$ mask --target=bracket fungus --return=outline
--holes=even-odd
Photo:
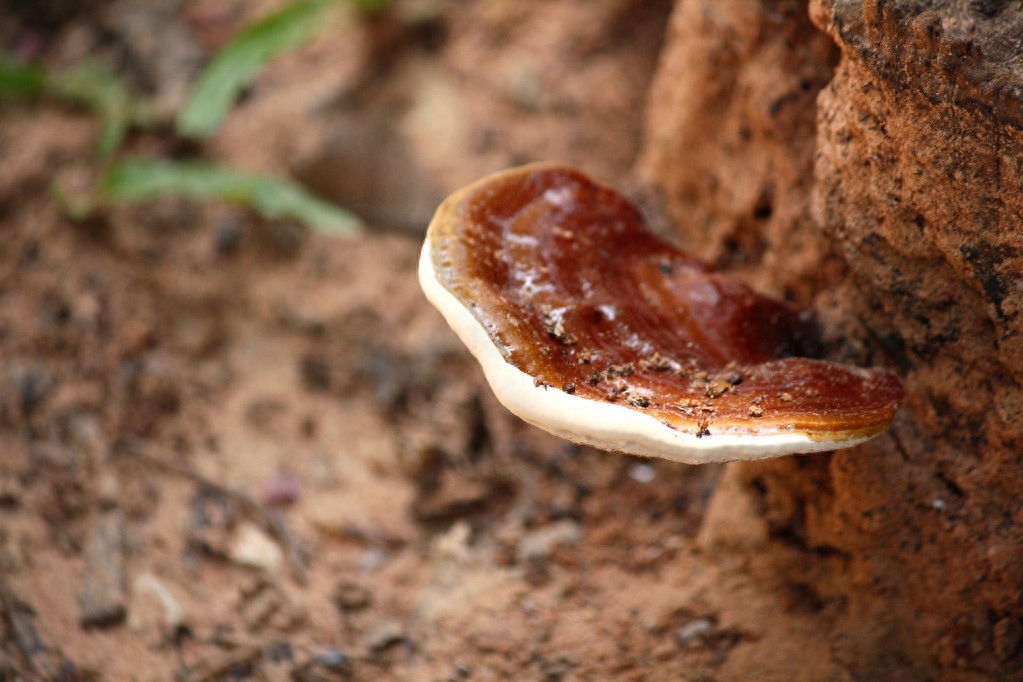
[[[625,197],[570,168],[553,164],[537,164],[497,173],[456,192],[441,204],[429,227],[419,263],[419,277],[424,292],[479,361],[497,398],[517,416],[558,436],[603,449],[692,463],[755,459],[852,447],[887,429],[904,395],[899,380],[886,370],[851,367],[799,355],[814,342],[811,322],[786,304],[763,296],[649,232],[638,210]]]

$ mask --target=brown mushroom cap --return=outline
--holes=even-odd
[[[573,441],[613,450],[692,463],[760,458],[849,447],[885,431],[904,396],[898,378],[883,370],[858,368],[795,356],[814,339],[812,327],[790,306],[762,296],[650,233],[637,209],[618,192],[595,183],[576,170],[552,164],[537,164],[495,174],[453,194],[440,206],[429,228],[420,263],[420,280],[425,293],[481,363],[498,398],[522,419]]]

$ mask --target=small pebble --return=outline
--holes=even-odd
[[[102,627],[118,624],[124,619],[127,609],[127,592],[125,582],[124,518],[120,511],[115,508],[105,510],[96,517],[84,550],[85,565],[81,576],[80,619],[82,627]]]
[[[406,640],[406,635],[403,626],[397,622],[390,621],[382,624],[366,638],[366,645],[369,650],[375,652],[379,652]]]
[[[579,523],[569,519],[564,519],[525,534],[519,543],[517,551],[517,559],[521,562],[546,560],[559,545],[574,545],[581,539],[582,531]]]
[[[50,391],[53,386],[52,376],[46,368],[41,366],[25,367],[18,366],[11,370],[11,377],[18,388],[20,408],[24,415],[31,414],[39,405]]]
[[[386,562],[388,558],[388,554],[383,548],[377,547],[368,547],[360,556],[357,562],[357,568],[360,573],[371,573],[375,571]]]
[[[350,657],[343,652],[335,648],[327,648],[314,651],[311,655],[312,661],[332,672],[345,673],[350,673],[352,668],[352,663]]]
[[[271,573],[279,572],[284,560],[283,552],[279,545],[257,526],[247,522],[240,525],[237,535],[229,550],[229,558],[237,564],[258,568]]]
[[[713,628],[713,623],[710,619],[704,618],[694,620],[683,626],[676,632],[676,641],[681,645],[703,637],[709,633]]]
[[[285,640],[273,640],[267,646],[264,651],[264,655],[266,659],[273,663],[280,663],[290,661],[294,659],[293,649],[290,643]]]
[[[97,498],[100,504],[103,509],[108,509],[116,506],[118,501],[119,493],[119,482],[115,474],[109,470],[103,470],[99,475],[97,479]]]
[[[656,476],[656,471],[652,465],[639,463],[630,467],[628,474],[632,479],[640,483],[646,484],[652,482]]]
[[[224,256],[232,254],[236,252],[242,240],[242,231],[239,225],[233,221],[224,221],[217,226],[213,236],[214,248],[217,254]]]

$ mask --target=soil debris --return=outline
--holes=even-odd
[[[371,591],[365,587],[349,580],[343,580],[336,585],[333,594],[333,599],[335,604],[341,611],[346,612],[358,611],[368,608],[372,603],[373,597]]]
[[[124,451],[145,463],[155,467],[187,478],[234,501],[248,513],[261,520],[283,546],[291,569],[292,576],[300,585],[306,582],[307,553],[290,531],[286,522],[273,510],[267,507],[247,494],[214,482],[189,469],[154,456],[143,444],[135,442],[125,443]]]
[[[262,647],[255,644],[246,644],[231,650],[212,655],[194,664],[188,666],[176,675],[178,682],[209,682],[220,678],[224,675],[236,670],[241,673],[241,669],[257,660],[262,654]]]
[[[85,567],[83,572],[80,602],[81,613],[80,620],[83,627],[102,627],[114,625],[122,621],[126,613],[127,603],[125,565],[124,528],[123,514],[117,509],[107,509],[97,516],[85,547]]]
[[[21,655],[28,664],[28,670],[38,678],[47,682],[63,682],[66,678],[75,679],[75,667],[69,660],[63,659],[50,648],[36,625],[36,614],[27,606],[12,595],[6,585],[0,582],[0,607],[11,638]]]

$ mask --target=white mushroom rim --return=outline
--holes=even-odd
[[[787,455],[819,452],[854,446],[878,435],[874,434],[837,440],[814,440],[804,433],[784,431],[743,434],[723,433],[698,436],[674,429],[651,416],[620,404],[596,401],[570,394],[556,388],[535,385],[533,378],[507,361],[486,330],[469,309],[438,280],[431,253],[430,230],[420,256],[418,273],[421,286],[427,298],[438,310],[481,365],[487,380],[499,401],[513,413],[525,421],[558,436],[583,445],[635,455],[660,458],[691,464],[764,459]]]

